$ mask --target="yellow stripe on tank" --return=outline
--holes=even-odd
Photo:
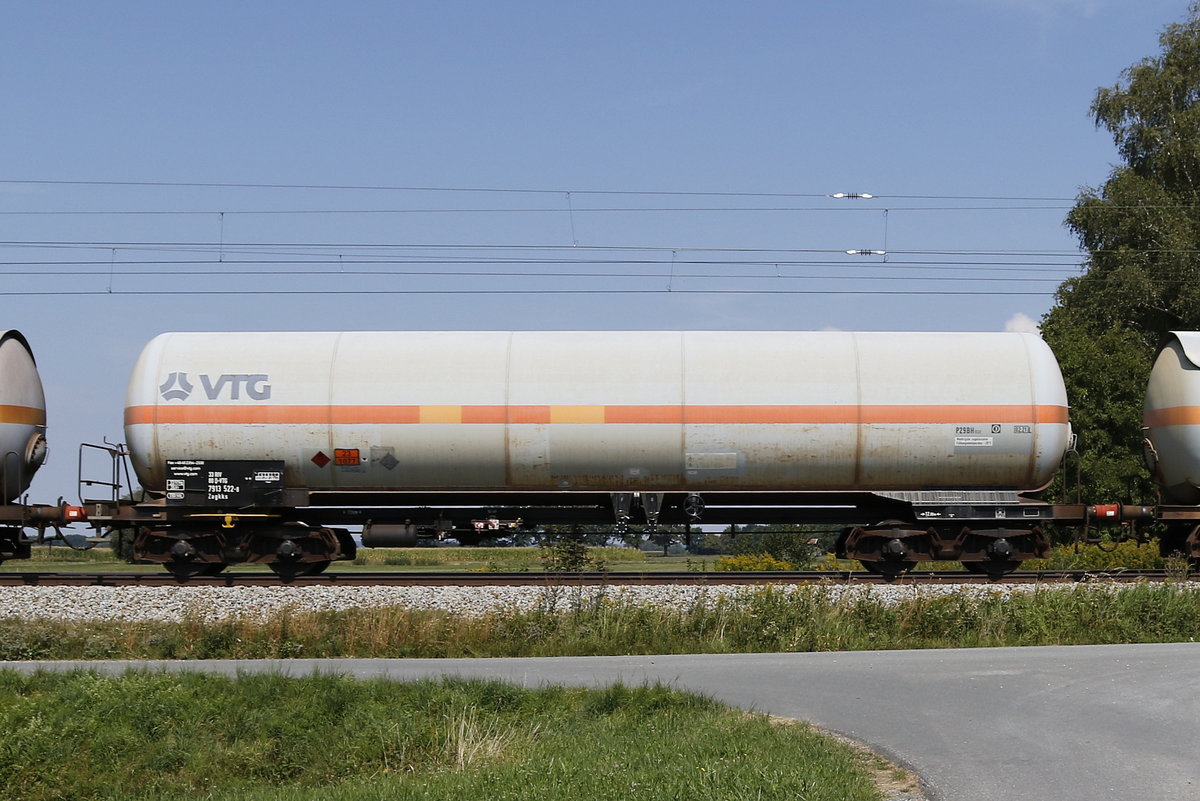
[[[463,407],[459,405],[421,405],[419,409],[418,419],[421,424],[461,424],[463,420]]]
[[[550,410],[549,423],[554,424],[596,424],[605,422],[606,412],[606,407],[602,405],[587,405],[565,406],[551,405]]]

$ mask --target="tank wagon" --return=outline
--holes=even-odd
[[[1161,501],[1156,510],[1157,521],[1165,524],[1165,533],[1159,539],[1164,555],[1179,552],[1200,563],[1200,332],[1170,332],[1160,347],[1152,366],[1144,402],[1143,425],[1145,461],[1152,477],[1161,489]]]
[[[16,498],[27,489],[34,474],[46,458],[46,416],[44,392],[31,349],[24,337],[17,330],[0,331],[0,453],[3,457],[0,468],[0,501],[6,504]]]
[[[409,544],[421,536],[451,536],[468,543],[497,526],[554,522],[635,525],[823,522],[846,526],[838,550],[885,574],[896,574],[923,560],[952,559],[997,576],[1048,549],[1041,527],[1049,520],[1085,520],[1084,506],[1054,506],[1030,496],[1049,482],[1072,442],[1064,386],[1055,358],[1040,337],[1014,333],[701,332],[334,332],[326,333],[169,333],[150,341],[133,370],[124,415],[132,468],[155,501],[121,510],[95,506],[92,520],[137,527],[137,556],[161,562],[178,575],[216,571],[237,560],[266,562],[283,575],[317,571],[353,553],[354,542],[341,526],[362,525],[366,545]]]
[[[37,528],[40,540],[46,528],[61,525],[79,517],[80,509],[63,506],[28,505],[14,502],[28,489],[34,475],[47,458],[46,407],[43,388],[31,348],[23,335],[16,330],[0,330],[0,560],[30,557],[30,541],[22,534],[25,527]]]

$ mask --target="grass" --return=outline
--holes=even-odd
[[[16,560],[6,563],[10,568],[18,568],[23,565],[27,565],[29,569],[43,569],[41,565],[52,564],[86,564],[90,565],[119,562],[110,548],[92,548],[85,550],[76,550],[65,544],[56,545],[31,545],[31,557],[27,560]]]
[[[195,674],[132,673],[116,678],[86,673],[24,676],[0,671],[0,795],[14,801],[64,801],[68,799],[249,799],[260,801],[403,799],[658,799],[703,798],[718,801],[749,798],[860,801],[880,798],[860,755],[802,725],[778,726],[764,717],[733,711],[706,698],[662,687],[613,687],[601,690],[553,688],[530,690],[494,682],[426,681],[407,684],[323,676],[295,680],[270,675],[233,678]]]
[[[0,621],[0,660],[102,658],[477,657],[504,657],[684,653],[729,653],[1165,642],[1200,640],[1200,590],[1190,584],[1086,585],[1011,592],[958,590],[945,594],[915,593],[895,604],[869,592],[840,594],[837,587],[761,588],[735,599],[702,595],[690,605],[652,607],[618,600],[604,593],[592,598],[578,588],[553,588],[537,609],[500,611],[477,616],[442,611],[387,607],[335,612],[282,611],[262,621],[240,618],[212,622],[196,618],[170,623],[105,621],[79,622],[9,618]]]

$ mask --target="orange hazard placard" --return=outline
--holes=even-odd
[[[335,456],[334,461],[336,466],[358,466],[360,463],[360,454],[359,449],[335,449]]]

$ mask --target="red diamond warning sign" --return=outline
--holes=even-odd
[[[319,451],[316,455],[312,457],[311,461],[320,468],[324,468],[331,461],[330,457]]]

